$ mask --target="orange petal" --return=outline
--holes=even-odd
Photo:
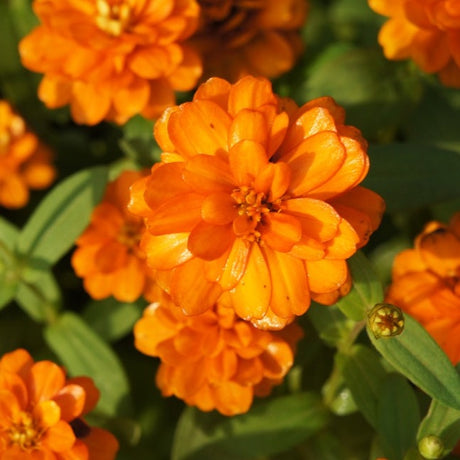
[[[201,216],[204,221],[211,224],[220,225],[224,225],[230,223],[236,216],[235,202],[230,194],[221,192],[222,193],[213,193],[209,195],[204,199],[201,210]]]
[[[184,103],[179,108],[170,115],[168,127],[169,137],[174,144],[177,152],[187,157],[191,157],[198,154],[216,155],[217,153],[226,151],[228,146],[228,132],[231,122],[229,115],[216,104],[209,101],[199,100],[192,103]]]
[[[281,112],[275,116],[272,126],[271,126],[269,138],[267,150],[268,152],[269,158],[271,158],[282,144],[285,138],[289,124],[289,115],[285,112]]]
[[[100,460],[113,460],[116,458],[116,454],[119,448],[119,444],[116,438],[109,432],[97,427],[92,427],[89,434],[83,438],[85,444],[89,451],[89,459]]]
[[[348,270],[346,262],[343,260],[328,260],[311,261],[305,261],[310,289],[313,293],[326,293],[334,291],[340,288],[347,281]]]
[[[260,173],[268,162],[268,161],[265,149],[259,144],[253,141],[246,140],[238,143],[231,148],[229,154],[229,161],[231,170],[235,179],[236,184],[241,185],[250,185]]]
[[[95,385],[93,380],[89,377],[83,376],[77,376],[79,377],[74,377],[67,380],[67,385],[75,385],[79,386],[84,389],[85,395],[84,406],[80,415],[84,415],[90,412],[96,405],[99,399],[100,395],[99,391]]]
[[[71,80],[55,75],[45,74],[40,83],[38,90],[38,98],[45,103],[48,108],[55,108],[62,107],[70,102],[72,90],[72,84]]]
[[[72,429],[69,424],[63,421],[58,421],[55,425],[49,428],[45,433],[43,439],[43,443],[51,450],[55,452],[64,452],[71,449],[76,439]]]
[[[194,95],[193,100],[207,100],[212,101],[219,105],[222,109],[227,110],[228,98],[229,93],[232,86],[228,81],[221,78],[215,77],[210,78],[199,86]]]
[[[233,178],[229,169],[228,163],[219,157],[207,155],[196,155],[186,162],[182,176],[184,181],[194,190],[200,193],[224,191],[229,191],[234,187],[233,182]]]
[[[243,239],[237,237],[234,241],[222,271],[221,275],[218,280],[223,290],[228,290],[234,287],[241,279],[241,278],[245,272],[250,248],[250,243]]]
[[[204,271],[203,262],[197,258],[193,258],[182,265],[174,269],[171,284],[171,296],[173,301],[183,309],[185,313],[190,315],[199,314],[213,307],[218,298],[222,292],[221,287],[216,283],[207,281],[203,275]]]
[[[204,197],[196,193],[187,193],[170,198],[155,209],[150,219],[146,222],[148,231],[155,235],[171,233],[190,232],[196,224],[201,221],[201,208]]]
[[[53,399],[58,405],[60,407],[61,419],[68,422],[76,418],[81,416],[85,404],[86,394],[84,388],[75,384],[67,384]]]
[[[276,251],[286,252],[290,251],[294,244],[300,241],[302,234],[302,228],[298,219],[291,215],[284,213],[275,213],[273,212],[266,215],[264,224],[261,231],[261,237],[263,241],[267,246]]]
[[[245,272],[244,273],[236,287],[230,291],[233,307],[238,315],[242,318],[246,320],[263,317],[268,308],[271,296],[271,290],[272,290],[269,270],[264,256],[258,244],[253,243],[250,250]]]
[[[137,321],[134,327],[135,347],[141,352],[150,356],[159,356],[157,349],[158,344],[173,338],[177,333],[177,329],[162,321],[154,315],[152,316],[144,317]]]
[[[231,147],[243,140],[251,140],[265,147],[266,147],[268,138],[268,127],[263,114],[257,111],[245,109],[237,113],[232,122],[229,134],[229,143]]]
[[[282,379],[293,365],[294,357],[292,350],[288,344],[283,340],[276,338],[274,338],[264,354],[262,354],[260,358],[264,368],[264,377],[271,379]]]
[[[5,178],[4,178],[0,184],[0,204],[5,207],[15,209],[22,207],[26,205],[29,199],[29,192],[22,179],[16,175],[12,174]]]
[[[130,191],[130,199],[127,208],[131,213],[141,217],[145,217],[150,216],[151,212],[151,208],[147,204],[144,195],[147,185],[149,181],[149,177],[143,177],[132,184],[129,189]]]
[[[0,420],[2,425],[2,429],[4,429],[3,427],[8,424],[12,422],[9,421],[24,408],[20,406],[14,394],[9,391],[3,390],[5,389],[0,389]]]
[[[296,198],[284,201],[282,207],[283,211],[296,217],[302,225],[302,236],[311,238],[321,242],[327,241],[331,239],[336,235],[340,221],[340,216],[334,208],[327,203],[323,201],[306,198]]]
[[[73,85],[72,92],[71,111],[73,119],[78,123],[83,124],[94,125],[102,121],[108,114],[111,104],[111,100],[107,90],[102,88],[97,87],[93,84],[80,81],[76,81]]]
[[[129,248],[116,241],[111,241],[99,247],[99,250],[95,254],[95,258],[94,260],[97,270],[103,273],[111,273],[123,268],[127,262]]]
[[[352,256],[357,250],[359,243],[359,237],[351,225],[346,220],[342,219],[339,223],[337,235],[326,245],[326,258],[333,259],[346,259]]]
[[[150,86],[148,82],[140,78],[136,78],[128,85],[118,85],[114,94],[113,103],[115,109],[118,113],[117,123],[121,123],[125,122],[131,117],[141,112],[148,103],[150,95]]]
[[[277,106],[277,100],[273,93],[270,81],[264,78],[257,78],[250,76],[242,78],[232,86],[229,95],[228,106],[228,110],[231,116],[235,117],[240,110],[247,109],[257,109],[262,106],[271,104],[272,105]]]
[[[284,158],[291,156],[293,150],[309,137],[324,131],[329,132],[337,132],[336,124],[334,119],[330,112],[326,108],[320,107],[314,107],[304,112],[296,119],[292,120],[286,134],[286,136],[275,157],[277,159],[285,161]]]
[[[103,299],[108,297],[112,294],[114,285],[113,278],[113,274],[94,273],[84,278],[84,288],[90,295],[94,299],[98,300]]]
[[[170,73],[172,69],[180,63],[183,57],[181,47],[176,44],[171,44],[166,46],[148,46],[136,47],[134,51],[129,55],[129,60],[128,64],[130,68],[135,74],[144,79],[156,79]]]
[[[273,162],[268,162],[256,178],[254,184],[254,190],[257,192],[261,192],[269,196],[267,200],[272,202],[277,200],[283,196],[288,188],[290,181],[291,171],[288,165],[282,162],[272,163]]]
[[[230,246],[233,242],[234,236],[231,225],[217,225],[209,224],[205,222],[201,222],[195,226],[190,234],[188,242],[188,249],[196,256],[205,260],[211,260],[219,258]]]
[[[167,76],[168,80],[173,88],[177,91],[188,91],[195,87],[202,73],[202,62],[199,55],[192,47],[181,44],[182,52],[182,59],[178,66]]]
[[[35,405],[33,409],[33,416],[35,420],[37,420],[41,427],[46,429],[53,426],[60,420],[61,416],[61,410],[59,405],[56,401],[52,400],[48,400],[46,401],[42,401]]]
[[[164,111],[175,104],[175,95],[171,86],[166,78],[162,78],[149,81],[150,87],[150,97],[141,114],[148,119],[153,119],[159,117]]]
[[[265,248],[264,252],[268,265],[272,282],[272,295],[270,305],[272,311],[277,315],[284,318],[288,318],[294,315],[301,315],[307,310],[310,304],[309,286],[308,286],[306,270],[303,261],[286,254],[285,254]]]
[[[126,265],[115,272],[114,277],[113,296],[118,300],[122,302],[133,302],[141,296],[145,285],[146,270],[145,261],[140,259],[137,256],[131,255],[127,257]]]
[[[336,173],[325,182],[309,192],[309,196],[320,199],[328,199],[346,191],[354,187],[363,180],[367,173],[369,168],[369,159],[363,146],[358,140],[347,137],[341,136],[341,141],[346,149],[346,158],[341,167]]]
[[[161,270],[168,270],[187,261],[194,256],[188,249],[187,245],[189,233],[176,233],[157,236],[154,236],[147,232],[146,232],[141,241],[141,248],[148,258],[148,263],[150,267]]]
[[[427,270],[427,267],[421,256],[419,252],[413,249],[406,249],[397,254],[394,260],[393,266],[392,275],[394,279],[398,278],[408,273],[413,272],[421,272]]]
[[[295,196],[303,195],[328,181],[340,168],[345,160],[346,151],[338,136],[332,132],[321,132],[310,137],[301,143],[293,152],[290,156],[287,162],[291,169],[291,183],[288,190]]]
[[[244,386],[231,381],[227,381],[220,384],[212,389],[216,405],[216,409],[224,415],[230,416],[244,413],[248,411],[252,403],[253,397],[253,391],[251,386]]]
[[[49,361],[41,361],[36,363],[32,366],[26,383],[28,388],[31,401],[35,403],[53,398],[62,389],[65,384],[65,375],[63,370],[57,365]]]
[[[143,197],[148,206],[154,209],[166,201],[176,196],[191,192],[192,190],[190,186],[182,180],[182,176],[184,169],[184,163],[179,163],[175,163],[159,164],[153,168],[150,176],[143,182],[138,183],[138,193],[142,193],[142,186],[145,186]],[[132,196],[131,201],[135,200],[137,195]],[[140,201],[143,196],[139,196]]]
[[[21,348],[5,354],[4,354],[0,361],[0,371],[7,372],[15,373],[19,374],[23,379],[29,370],[34,363],[34,361],[30,354],[27,350]]]

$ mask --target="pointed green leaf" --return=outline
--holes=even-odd
[[[132,303],[121,303],[112,297],[103,300],[91,302],[81,315],[89,326],[103,339],[107,341],[114,341],[119,339],[131,332],[135,322],[141,317],[146,302],[142,300]]]
[[[409,210],[460,197],[460,188],[458,184],[458,172],[460,168],[460,153],[422,144],[413,144],[405,143],[374,146],[368,150],[372,167],[363,184],[365,186],[380,194],[385,199],[387,211],[391,212]]]
[[[401,334],[392,337],[376,339],[368,323],[367,331],[371,341],[375,347],[392,366],[430,396],[450,407],[460,410],[460,377],[446,355],[424,328],[408,314],[404,314],[405,324]]]
[[[56,322],[45,329],[45,338],[48,344],[66,367],[72,376],[83,375],[91,377],[100,391],[101,395],[97,408],[102,412],[108,415],[122,415],[130,412],[131,406],[128,380],[118,358],[109,346],[79,317],[69,312],[62,315]]]
[[[18,252],[27,257],[31,270],[40,270],[48,268],[61,258],[72,246],[77,238],[88,224],[92,210],[100,201],[104,192],[107,179],[107,167],[96,167],[76,173],[53,188],[40,204],[26,224],[19,237],[17,247]]]
[[[342,368],[343,377],[346,384],[349,388],[356,404],[368,422],[375,427],[377,418],[377,405],[379,398],[379,389],[382,382],[386,376],[386,371],[380,363],[379,356],[374,351],[363,345],[354,345],[347,354],[338,354],[337,358]]]
[[[6,220],[0,217],[0,309],[6,306],[13,298],[16,292],[18,280],[19,280],[19,271],[14,253],[14,248],[19,232],[15,226]]]
[[[377,407],[376,430],[379,435],[382,446],[386,456],[394,460],[402,460],[409,448],[414,446],[416,442],[416,436],[418,425],[420,421],[420,411],[417,399],[413,390],[405,378],[398,374],[393,373],[386,376],[379,389]]]
[[[61,306],[62,301],[60,288],[52,272],[50,271],[41,271],[35,282],[31,282],[23,280],[19,282],[15,296],[15,299],[21,308],[34,320],[38,322],[52,322],[56,319],[57,313]]]
[[[337,306],[346,316],[355,321],[363,320],[366,316],[368,310],[374,305],[383,300],[383,291],[381,283],[372,266],[372,265],[363,253],[359,251],[351,258],[347,260],[353,281],[353,285],[351,291],[337,302]]]
[[[328,412],[322,405],[319,397],[312,393],[300,393],[263,402],[252,408],[249,413],[229,418],[215,413],[203,413],[193,408],[187,408],[183,413],[178,424],[175,436],[172,456],[172,460],[214,460],[218,458],[222,460],[243,460],[278,453],[295,445],[317,432],[324,427],[328,419]]]

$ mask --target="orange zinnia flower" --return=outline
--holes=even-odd
[[[8,101],[0,100],[0,205],[9,208],[19,208],[25,206],[29,199],[29,189],[42,189],[48,187],[53,181],[56,175],[55,168],[51,165],[52,155],[50,150],[38,140],[36,136],[28,130],[23,119],[14,112]]]
[[[403,251],[395,258],[393,269],[393,280],[387,294],[387,301],[396,305],[407,312],[422,324],[444,350],[454,364],[460,363],[460,213],[456,213],[453,217],[449,225],[434,221],[427,224],[420,235],[416,237],[414,248]]]
[[[460,3],[450,0],[369,0],[369,5],[378,13],[390,18],[381,28],[378,39],[384,50],[385,56],[389,59],[401,60],[411,58],[424,71],[428,73],[438,73],[441,81],[447,86],[460,87]]]
[[[144,227],[142,219],[131,214],[127,209],[127,204],[129,200],[129,187],[132,183],[145,175],[143,172],[125,171],[114,181],[108,185],[103,200],[93,211],[90,224],[81,236],[76,241],[77,248],[72,257],[71,262],[76,274],[84,279],[84,289],[95,299],[101,299],[112,295],[120,301],[130,302],[136,300],[141,294],[147,294],[151,288],[151,271],[145,263],[145,256],[139,248],[139,244]]]
[[[8,459],[109,460],[113,460],[118,449],[118,443],[111,433],[101,429],[89,427],[82,417],[94,408],[100,395],[90,378],[82,377],[67,379],[62,368],[50,361],[34,362],[27,350],[19,349],[3,356],[0,362],[0,458]],[[94,448],[95,440],[99,447]]]
[[[155,136],[163,151],[162,162],[153,166],[151,174],[132,185],[130,211],[145,218],[147,229],[140,243],[151,267],[158,270],[158,282],[187,314],[199,314],[212,307],[224,291],[226,305],[232,306],[239,316],[263,328],[280,328],[309,307],[310,297],[323,303],[332,303],[350,287],[346,261],[369,237],[379,224],[385,203],[378,195],[357,185],[364,179],[369,167],[365,142],[356,128],[344,125],[344,112],[330,97],[316,99],[299,108],[291,101],[283,101],[273,95],[269,80],[247,76],[233,85],[222,79],[210,79],[198,89],[192,102],[168,109],[155,125]]]
[[[162,362],[158,370],[156,381],[164,396],[174,395],[188,403],[205,411],[216,409],[224,415],[234,415],[247,412],[252,404],[253,396],[267,396],[272,387],[279,384],[292,366],[296,344],[302,336],[302,330],[295,324],[291,324],[282,331],[271,332],[258,330],[250,324],[237,318],[232,310],[219,304],[201,315],[185,316],[179,307],[174,305],[166,294],[158,289],[155,303],[151,304],[145,311],[143,318],[136,323],[134,330],[136,348],[147,355],[159,357]]]
[[[31,70],[45,74],[39,88],[39,97],[50,109],[70,104],[73,118],[78,123],[93,125],[105,119],[123,123],[139,112],[147,118],[155,118],[168,106],[174,103],[174,90],[188,90],[194,87],[201,74],[201,63],[195,52],[182,42],[197,28],[199,8],[195,0],[167,0],[163,1],[129,0],[34,0],[34,10],[42,23],[21,41],[19,48],[23,64]]]
[[[306,19],[308,7],[307,0],[226,0],[218,2],[207,0],[197,0],[201,7],[201,25],[191,41],[203,55],[204,77],[218,76],[234,81],[246,75],[257,75],[274,78],[290,70],[303,49],[299,31]]]

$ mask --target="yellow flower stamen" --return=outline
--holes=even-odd
[[[9,438],[12,444],[17,444],[22,450],[30,450],[36,448],[39,443],[44,431],[38,427],[32,416],[26,412],[21,412],[17,420],[13,422],[11,428],[8,430]]]
[[[121,35],[127,27],[131,18],[131,7],[126,3],[117,3],[112,5],[106,0],[97,0],[96,6],[97,10],[96,23],[99,28],[110,35],[117,37]]]
[[[143,225],[142,221],[139,222],[129,221],[124,223],[117,235],[117,241],[127,247],[134,252],[137,251],[141,237]]]

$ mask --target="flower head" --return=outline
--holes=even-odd
[[[82,417],[94,408],[100,396],[91,379],[83,376],[67,380],[63,369],[51,361],[34,362],[28,352],[21,348],[5,355],[0,361],[0,458],[31,459],[52,458],[58,460],[72,459],[79,460],[113,460],[118,449],[118,442],[108,431],[88,426]],[[97,452],[92,445],[95,439],[103,443],[100,456],[96,456]]]
[[[145,263],[145,257],[139,246],[144,227],[142,219],[130,213],[127,209],[127,204],[129,200],[129,186],[136,180],[143,177],[144,173],[133,171],[124,171],[117,179],[108,185],[103,200],[93,211],[90,224],[81,236],[76,241],[77,248],[72,257],[71,261],[76,274],[84,279],[84,288],[94,299],[101,299],[112,295],[120,301],[132,302],[143,294],[147,295],[151,286],[152,273]]]
[[[263,328],[280,328],[308,309],[311,298],[323,303],[332,303],[349,289],[350,281],[346,259],[367,242],[369,236],[378,226],[385,205],[378,195],[358,185],[364,178],[369,166],[365,142],[357,129],[344,124],[344,111],[330,98],[316,99],[299,108],[291,101],[283,101],[274,95],[267,79],[246,77],[233,85],[222,79],[210,79],[198,89],[192,102],[168,109],[155,125],[155,136],[163,151],[162,162],[153,166],[151,174],[132,185],[130,211],[145,218],[147,230],[142,237],[141,245],[152,268],[159,270],[158,281],[187,314],[199,314],[212,307],[219,297],[241,317]]]
[[[34,0],[34,10],[41,21],[40,25],[21,41],[19,48],[23,64],[30,69],[44,74],[39,89],[39,97],[50,109],[70,104],[73,118],[78,123],[93,125],[105,119],[121,123],[138,113],[150,118],[156,117],[168,106],[174,103],[174,90],[188,90],[194,87],[201,74],[201,63],[195,52],[182,42],[194,32],[198,23],[199,7],[194,0],[170,0],[162,1],[130,0]]]
[[[55,178],[56,172],[51,163],[52,157],[51,151],[37,139],[35,135],[28,130],[24,121],[19,115],[14,112],[10,104],[4,100],[0,100],[0,205],[9,208],[19,208],[25,206],[29,199],[29,189],[42,189],[48,187]]]
[[[302,330],[295,324],[291,324],[282,331],[270,332],[257,329],[250,324],[237,318],[232,310],[218,304],[206,312],[196,316],[186,316],[178,307],[174,305],[166,294],[159,289],[155,302],[145,310],[143,318],[136,323],[134,330],[136,348],[147,355],[159,357],[162,361],[157,374],[156,381],[164,396],[174,395],[188,403],[205,411],[216,409],[224,415],[233,415],[247,412],[252,404],[253,396],[267,396],[274,385],[279,385],[293,364],[296,343],[302,336]]]
[[[388,59],[402,60],[410,58],[425,72],[439,74],[440,79],[445,85],[460,88],[460,8],[458,2],[447,0],[368,0],[371,7],[378,13],[390,18],[381,28],[378,39],[383,48],[385,55]]]
[[[405,250],[396,256],[393,267],[393,279],[387,294],[387,301],[391,302],[407,312],[422,324],[444,350],[454,364],[460,363],[460,212],[453,216],[449,225],[434,221],[427,224],[420,235],[416,236],[414,248]]]
[[[235,81],[245,75],[257,75],[274,78],[290,70],[303,49],[299,31],[306,19],[308,7],[308,0],[289,0],[285,1],[271,0],[226,0],[218,2],[207,0],[197,0],[201,8],[201,25],[191,40],[203,57],[204,77],[219,76]]]

